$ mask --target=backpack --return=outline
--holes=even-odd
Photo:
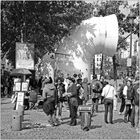
[[[140,94],[140,89],[139,84],[138,84],[134,86],[134,103],[135,105],[139,105],[139,100],[140,96],[139,98]]]

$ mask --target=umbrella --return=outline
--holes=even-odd
[[[32,73],[27,69],[13,69],[13,71],[11,73],[12,76],[23,75],[31,75]]]

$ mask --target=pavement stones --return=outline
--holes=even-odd
[[[12,118],[12,109],[13,105],[10,103],[10,99],[8,98],[3,99],[2,97],[1,102],[1,139],[139,139],[139,135],[134,128],[131,128],[130,123],[124,123],[123,120],[123,115],[118,115],[118,111],[114,111],[114,124],[105,124],[104,121],[104,106],[102,105],[99,106],[99,113],[94,114],[92,118],[91,130],[86,132],[81,130],[80,121],[78,118],[78,125],[73,127],[69,126],[68,124],[70,120],[68,116],[69,116],[69,112],[64,106],[63,111],[62,124],[56,127],[53,127],[45,126],[47,122],[47,117],[41,109],[39,110],[29,110],[25,111],[24,120],[23,124],[22,122],[22,127],[23,127],[22,131],[13,131],[11,130]],[[118,109],[120,105],[119,103],[117,109]]]

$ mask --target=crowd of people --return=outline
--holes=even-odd
[[[126,123],[130,121],[131,122],[131,126],[134,127],[138,128],[139,122],[139,92],[138,94],[139,81],[132,83],[132,79],[128,78],[125,78],[122,85],[121,83],[117,89],[116,90],[115,86],[108,82],[104,80],[104,78],[97,79],[97,76],[94,76],[92,81],[89,83],[87,78],[82,79],[82,75],[78,75],[74,74],[71,78],[69,76],[65,79],[61,77],[57,78],[57,79],[54,84],[52,80],[52,79],[47,77],[43,80],[41,90],[44,101],[43,109],[45,113],[49,116],[48,124],[52,126],[60,124],[62,120],[62,109],[64,105],[65,102],[69,102],[68,103],[70,114],[70,119],[71,117],[70,125],[74,127],[77,123],[78,106],[81,105],[86,105],[90,99],[91,101],[92,99],[93,113],[95,112],[98,113],[98,107],[100,103],[104,104],[105,110],[104,120],[108,125],[108,123],[113,124],[113,113],[116,109],[116,102],[118,98],[121,99],[121,104],[119,112],[120,116],[124,111],[124,122]],[[110,114],[109,117],[109,122],[108,119],[108,114]]]
[[[24,109],[32,109],[34,108],[36,103],[38,103],[37,98],[38,92],[42,98],[42,106],[44,113],[49,117],[47,117],[49,127],[50,126],[56,126],[61,124],[63,116],[62,115],[63,111],[62,110],[66,103],[69,110],[69,117],[71,118],[70,125],[73,126],[77,125],[78,110],[78,106],[88,104],[89,101],[91,101],[93,110],[92,112],[95,113],[99,113],[99,109],[98,108],[99,104],[104,104],[105,113],[104,114],[104,121],[107,125],[108,123],[113,124],[113,113],[116,109],[117,101],[118,97],[121,101],[121,105],[119,111],[120,116],[124,113],[124,123],[131,122],[131,126],[134,127],[138,128],[139,126],[139,79],[135,79],[135,81],[131,81],[133,80],[129,78],[128,77],[123,80],[123,84],[119,84],[119,87],[117,88],[109,82],[105,81],[103,76],[101,76],[98,80],[97,76],[93,76],[93,78],[89,84],[88,78],[86,78],[82,79],[82,75],[80,74],[74,74],[74,75],[70,77],[69,75],[65,78],[63,77],[59,77],[53,81],[51,77],[46,76],[39,79],[38,82],[29,77],[25,80],[29,82],[29,90],[30,91],[25,94],[24,105],[27,107]],[[31,104],[28,103],[30,102]]]

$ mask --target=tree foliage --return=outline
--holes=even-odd
[[[98,12],[97,16],[104,16],[112,14],[116,14],[119,24],[119,42],[123,41],[118,47],[118,48],[123,48],[127,45],[125,41],[123,36],[122,36],[124,32],[130,32],[130,28],[133,29],[134,33],[138,35],[139,27],[137,23],[130,25],[129,21],[127,16],[120,12],[119,6],[123,5],[125,8],[129,4],[124,1],[115,1],[109,0],[105,2],[101,1],[98,3],[93,4],[82,1],[2,1],[1,4],[1,44],[2,54],[7,54],[7,58],[13,62],[15,61],[15,46],[15,42],[20,42],[23,34],[23,42],[35,43],[35,56],[41,58],[47,52],[54,52],[61,39],[65,36],[69,35],[70,31],[80,24],[82,20],[87,19],[91,17],[95,8],[97,8]],[[136,17],[138,16],[139,7],[139,2],[130,9],[135,13]]]
[[[35,44],[36,52],[36,57],[41,57],[47,52],[53,52],[56,48],[55,44],[59,42],[63,37],[68,35],[69,34],[71,29],[73,29],[78,25],[82,22],[81,21],[90,17],[91,17],[93,8],[94,8],[92,4],[88,4],[83,1],[3,1],[1,2],[2,16],[2,26],[1,24],[2,30],[1,34],[2,36],[2,42],[1,49],[2,47],[2,52],[4,55],[7,51],[8,53],[7,57],[12,61],[15,57],[10,55],[15,53],[15,42],[20,42],[23,34],[23,41],[31,43],[30,42]]]

